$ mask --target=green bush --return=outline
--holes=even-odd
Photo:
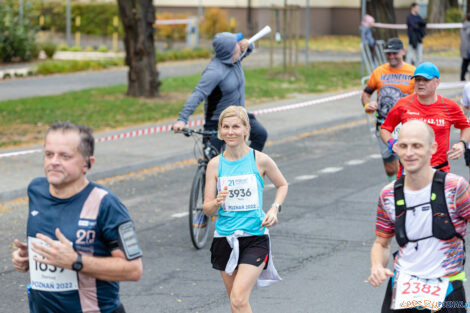
[[[57,45],[51,42],[45,42],[40,45],[41,48],[45,53],[48,59],[52,59],[57,49]]]
[[[448,23],[459,23],[463,22],[463,15],[464,17],[463,11],[457,8],[449,8],[445,13],[445,22]]]
[[[88,45],[85,49],[86,52],[94,52],[95,50],[93,47],[89,46]]]
[[[209,58],[211,54],[210,50],[206,49],[190,49],[186,48],[181,50],[176,50],[156,51],[156,59],[157,63],[166,61],[171,60],[181,60],[188,59],[205,58]]]
[[[36,31],[28,19],[31,9],[30,5],[26,4],[24,8],[24,16],[23,23],[21,23],[18,14],[17,2],[13,0],[7,0],[5,1],[0,1],[0,62],[23,61],[28,61],[36,56],[37,49],[35,39],[35,35]]]
[[[69,47],[69,51],[76,52],[80,52],[82,51],[82,47],[80,46],[74,46],[70,48]]]
[[[96,50],[99,52],[105,53],[109,51],[107,46],[101,45],[103,46],[101,46]]]
[[[70,48],[66,45],[68,44],[60,44],[57,48],[58,51],[68,51],[69,49]]]
[[[124,64],[123,59],[107,59],[105,60],[74,60],[52,61],[47,61],[41,62],[37,64],[37,73],[43,75],[51,74],[56,73],[66,73],[80,71],[89,70],[93,70],[102,69],[113,66],[119,66]]]

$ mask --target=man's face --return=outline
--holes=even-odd
[[[415,15],[417,15],[419,12],[419,6],[417,5],[413,6],[411,9],[411,13]]]
[[[440,80],[437,78],[429,79],[419,76],[417,76],[413,79],[415,79],[415,92],[418,96],[423,97],[429,97],[435,95],[437,87],[438,87]]]
[[[431,144],[427,129],[422,125],[406,125],[406,123],[402,127],[400,131],[398,140],[393,149],[398,156],[400,161],[407,173],[415,173],[420,171],[424,167],[429,166],[432,155],[436,152],[437,146],[435,141]]]
[[[397,52],[388,52],[384,54],[386,54],[386,58],[388,62],[392,68],[398,68],[402,66],[403,62],[403,57],[405,53],[404,49],[401,50]]]
[[[58,131],[50,131],[45,140],[44,153],[44,170],[48,182],[56,188],[62,188],[70,186],[82,180],[87,170],[86,165],[86,160],[78,149],[80,142],[80,137],[78,132],[74,131],[68,131],[64,132],[62,130]]]

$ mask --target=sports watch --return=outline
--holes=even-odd
[[[79,272],[83,267],[82,258],[81,254],[77,252],[77,259],[75,261],[72,265],[72,269],[77,272]]]
[[[282,205],[278,203],[273,203],[272,206],[276,207],[278,210],[278,212],[281,212]]]

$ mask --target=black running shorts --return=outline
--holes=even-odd
[[[265,269],[267,267],[269,251],[269,239],[268,235],[259,236],[239,237],[239,251],[240,249],[238,264],[249,264],[257,267],[266,261]],[[211,262],[214,269],[224,271],[230,256],[232,249],[224,236],[219,238],[214,238],[210,249],[211,253]]]

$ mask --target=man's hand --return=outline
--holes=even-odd
[[[371,270],[371,274],[369,278],[368,279],[369,282],[372,286],[377,287],[381,285],[388,277],[392,277],[393,276],[393,272],[387,268],[386,268],[382,266],[378,266],[376,267],[372,267]]]
[[[240,51],[243,53],[246,49],[247,50],[250,44],[247,39],[243,39],[238,42],[238,43],[240,47]]]
[[[12,262],[16,270],[20,272],[27,272],[29,269],[29,261],[27,244],[19,241],[20,240],[16,239],[15,238],[14,243],[17,248],[12,254]]]
[[[216,198],[216,202],[217,206],[218,207],[222,206],[225,201],[226,198],[229,192],[227,186],[225,186],[224,189],[219,192],[218,193]]]
[[[46,246],[39,243],[34,243],[32,249],[36,253],[42,256],[44,259],[36,257],[34,259],[38,262],[55,266],[66,269],[72,269],[72,264],[76,260],[78,256],[77,252],[73,249],[73,245],[61,232],[57,227],[55,233],[59,241],[56,241],[42,234],[37,233],[36,238],[37,238],[42,240],[50,246]]]
[[[278,223],[277,214],[277,208],[273,207],[267,212],[261,224],[262,228],[264,226],[268,227],[276,225]]]
[[[378,108],[378,105],[376,101],[371,101],[363,107],[366,113],[370,114],[374,113]]]
[[[465,150],[464,144],[461,142],[457,142],[459,143],[454,144],[451,149],[447,152],[448,156],[449,159],[454,160],[458,159],[461,157]]]
[[[182,121],[178,121],[172,125],[172,128],[175,132],[180,131],[184,128],[186,127],[186,123],[185,123]]]

